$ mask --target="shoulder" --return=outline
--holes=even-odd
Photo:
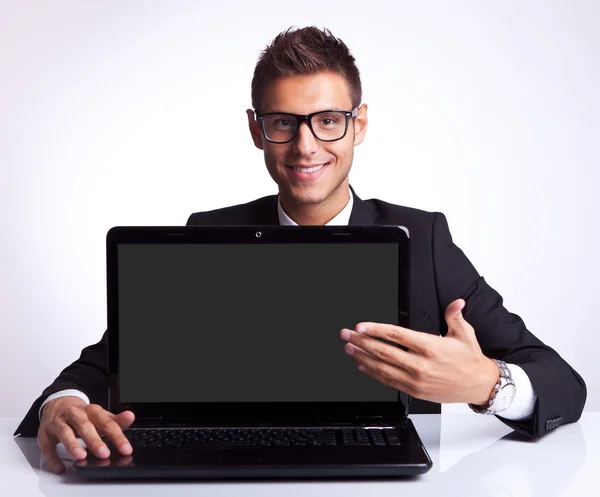
[[[432,219],[438,212],[434,212],[407,206],[395,204],[378,199],[369,199],[364,201],[364,202],[372,205],[380,216],[391,217],[408,217],[414,219]]]
[[[361,201],[362,205],[360,209],[370,213],[369,217],[375,220],[373,224],[380,225],[401,225],[408,228],[411,238],[416,241],[420,240],[428,244],[433,243],[432,238],[440,243],[452,242],[452,237],[446,216],[441,211],[430,211],[413,207],[395,204],[378,199],[370,199]]]
[[[207,225],[211,224],[220,225],[237,224],[244,225],[267,224],[274,212],[275,216],[277,212],[277,195],[270,195],[249,202],[212,210],[196,212],[190,215],[186,225]]]
[[[381,225],[392,224],[390,225],[400,224],[406,226],[412,231],[431,234],[437,228],[440,223],[445,224],[446,220],[443,213],[436,211],[430,211],[413,207],[395,204],[378,199],[370,199],[363,201],[366,207],[373,212],[376,222],[375,224]]]

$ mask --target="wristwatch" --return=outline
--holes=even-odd
[[[496,362],[500,373],[499,379],[492,392],[489,400],[487,404],[481,405],[468,404],[473,411],[480,414],[490,414],[495,415],[507,409],[511,404],[515,396],[516,390],[515,384],[510,371],[505,362],[500,360],[492,359]]]

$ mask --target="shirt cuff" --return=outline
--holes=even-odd
[[[515,396],[510,406],[505,410],[496,414],[503,418],[514,421],[524,419],[528,417],[533,413],[537,397],[536,393],[527,374],[521,367],[513,364],[507,364],[507,368],[510,370],[515,386],[516,391]]]
[[[43,408],[45,404],[54,399],[67,396],[74,396],[84,400],[88,405],[90,402],[89,398],[82,392],[78,390],[72,389],[66,389],[54,393],[48,396],[45,400],[40,407],[38,414],[39,421],[41,422],[42,412]]]

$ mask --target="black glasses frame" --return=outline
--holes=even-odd
[[[358,107],[355,107],[352,111],[334,110],[329,110],[321,111],[305,115],[281,112],[276,112],[260,114],[255,111],[255,118],[258,123],[261,130],[262,134],[266,140],[272,143],[281,144],[288,143],[292,141],[298,136],[300,127],[304,121],[305,122],[316,139],[323,142],[332,142],[341,140],[346,136],[348,128],[349,119],[357,116],[358,112]],[[321,114],[332,113],[332,112],[341,113],[345,116],[345,129],[343,135],[339,138],[331,140],[323,140],[317,136],[312,126],[312,118],[317,115]],[[268,138],[264,129],[264,118],[270,115],[279,115],[290,116],[296,119],[298,123],[295,131],[293,135],[289,140],[283,141],[275,141]]]

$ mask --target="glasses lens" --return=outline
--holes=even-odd
[[[325,112],[314,115],[311,122],[315,135],[322,140],[335,140],[339,139],[344,135],[346,128],[346,118],[344,113],[332,111],[334,112]]]
[[[264,117],[263,122],[263,128],[267,139],[276,142],[285,142],[290,140],[294,135],[299,122],[294,116],[286,114],[273,114]]]

